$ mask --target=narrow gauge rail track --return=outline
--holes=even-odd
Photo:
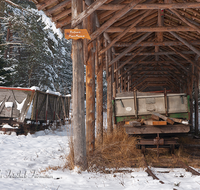
[[[150,177],[151,175],[153,179],[159,180],[160,183],[163,184],[165,183],[157,177],[152,171],[149,167],[146,159],[144,153],[143,155],[144,162],[145,164],[146,169],[147,167],[146,171]],[[181,167],[187,170],[185,171],[188,171],[192,173],[193,175],[197,175],[200,176],[200,173],[192,168],[192,167],[189,166],[183,162],[178,160],[177,162],[181,165],[183,166]]]

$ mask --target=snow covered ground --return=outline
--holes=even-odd
[[[148,176],[144,169],[137,169],[129,168],[134,172],[130,173],[124,173],[106,174],[82,172],[81,174],[75,171],[66,170],[45,170],[50,166],[63,166],[65,162],[65,158],[69,150],[68,143],[70,134],[70,130],[64,129],[53,131],[47,130],[39,132],[33,135],[23,136],[25,135],[16,136],[15,134],[9,135],[0,134],[0,150],[1,154],[0,159],[0,190],[18,190],[22,189],[33,190],[79,190],[110,189],[117,190],[121,189],[132,190],[171,190],[175,189],[180,190],[200,190],[200,176],[192,176],[190,172],[187,172],[183,169],[166,169],[152,168],[153,172],[166,184],[160,184],[157,180],[153,180],[152,177]],[[196,170],[200,171],[200,169]]]

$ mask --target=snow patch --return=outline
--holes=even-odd
[[[40,88],[36,86],[33,86],[29,89],[34,90],[40,90]]]
[[[15,129],[19,127],[13,127],[7,124],[5,124],[5,126],[4,124],[2,128],[10,128]]]
[[[56,92],[49,90],[47,90],[46,93],[56,95],[61,96],[60,92]]]
[[[5,102],[5,107],[8,108],[12,108],[13,106],[13,102]]]
[[[17,105],[17,110],[19,110],[21,114],[21,112],[23,107],[26,100],[26,98],[21,102],[23,103],[18,103],[15,99],[15,101]]]

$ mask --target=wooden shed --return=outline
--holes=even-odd
[[[81,130],[76,135],[77,139],[85,134],[83,129],[84,125],[84,81],[83,65],[86,64],[86,139],[88,150],[94,150],[95,116],[95,74],[97,79],[96,86],[96,110],[97,114],[96,121],[98,142],[102,143],[103,117],[102,94],[103,89],[102,84],[103,68],[106,72],[107,82],[107,129],[110,134],[113,130],[112,119],[112,100],[116,93],[136,90],[141,92],[162,90],[165,88],[171,92],[184,93],[190,95],[191,106],[193,101],[192,94],[194,88],[195,104],[195,131],[198,132],[198,103],[199,79],[200,35],[200,0],[95,0],[33,0],[39,10],[43,10],[47,16],[51,17],[52,21],[56,23],[57,28],[60,28],[64,33],[64,29],[87,29],[92,40],[73,40],[72,45],[73,71],[73,101],[74,125]],[[191,122],[193,117],[193,106],[191,107]],[[83,141],[79,142],[79,146]]]

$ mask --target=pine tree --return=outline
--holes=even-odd
[[[26,10],[17,8],[10,5],[7,5],[5,9],[7,14],[6,18],[4,20],[4,26],[2,29],[8,28],[12,33],[12,43],[20,41],[21,45],[13,45],[11,50],[11,46],[6,46],[8,54],[6,57],[7,64],[11,67],[13,72],[11,76],[12,86],[19,86],[24,87],[39,86],[43,90],[47,90],[47,89],[59,91],[63,93],[70,92],[72,77],[72,67],[70,55],[71,49],[71,42],[65,39],[61,39],[53,32],[51,28],[46,27],[45,23],[42,20],[41,12],[40,14],[35,8],[34,10],[35,5],[33,3],[23,0],[17,0],[12,1],[27,9]]]

